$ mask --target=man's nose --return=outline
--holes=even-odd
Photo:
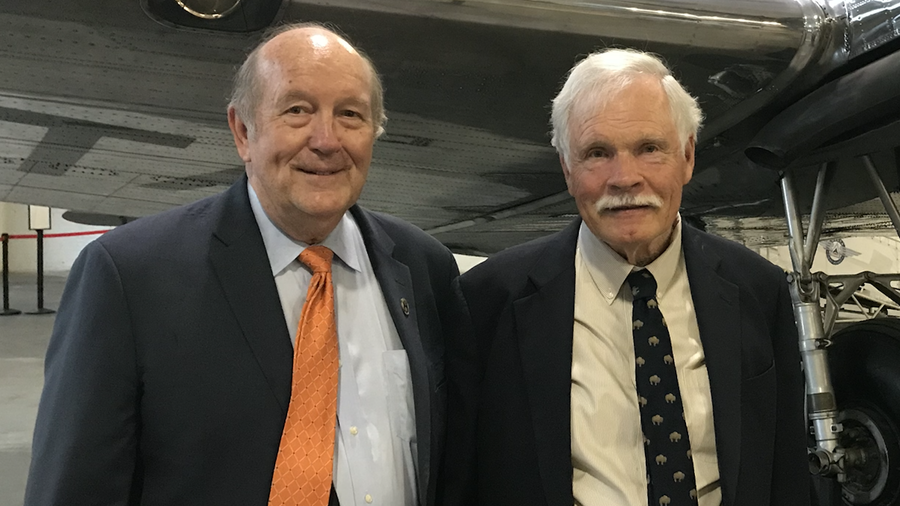
[[[624,190],[629,190],[639,186],[643,180],[639,168],[637,161],[631,154],[619,154],[613,159],[610,175],[607,180],[607,184],[615,189]]]
[[[341,149],[341,144],[337,134],[334,115],[323,113],[316,115],[313,121],[312,128],[308,145],[310,149],[324,155],[329,155],[334,153]]]

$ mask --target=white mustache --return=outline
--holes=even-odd
[[[646,206],[654,208],[658,208],[662,206],[662,199],[658,196],[654,194],[642,194],[638,195],[625,194],[621,195],[606,195],[599,198],[595,203],[595,210],[599,213],[609,210],[626,207],[633,207]]]

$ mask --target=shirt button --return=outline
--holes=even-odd
[[[369,494],[368,493],[365,497],[365,501],[368,503],[372,503],[373,501],[373,497]]]
[[[358,428],[355,426],[351,426],[349,430],[352,435],[357,435],[358,433]]]

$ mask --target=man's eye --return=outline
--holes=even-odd
[[[298,105],[290,107],[287,111],[287,113],[292,114],[301,114],[305,112],[303,107]]]
[[[595,149],[594,150],[590,150],[587,154],[587,158],[604,158],[608,156],[607,150]]]
[[[352,110],[345,110],[341,112],[341,115],[345,117],[356,118],[362,118],[362,116],[359,112]]]
[[[659,147],[655,145],[646,145],[643,147],[643,151],[647,153],[654,153],[658,151],[659,151]]]

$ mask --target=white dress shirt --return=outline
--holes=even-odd
[[[415,418],[410,370],[407,357],[376,278],[360,230],[348,211],[337,226],[321,244],[333,250],[332,274],[335,297],[335,314],[339,344],[340,365],[333,480],[341,506],[413,506],[417,503]],[[292,342],[296,339],[296,333],[312,274],[297,258],[308,245],[293,240],[282,232],[266,215],[253,188],[248,184],[251,206],[263,238]]]
[[[579,232],[576,253],[576,277],[571,400],[571,414],[573,489],[576,505],[595,506],[634,506],[647,504],[647,474],[635,378],[635,357],[632,333],[632,295],[624,280],[635,268],[590,232],[583,223]],[[672,242],[662,255],[646,267],[652,273],[658,284],[657,299],[670,333],[677,375],[690,442],[700,506],[719,506],[721,497],[709,380],[683,256],[681,238],[681,222],[679,218]]]

